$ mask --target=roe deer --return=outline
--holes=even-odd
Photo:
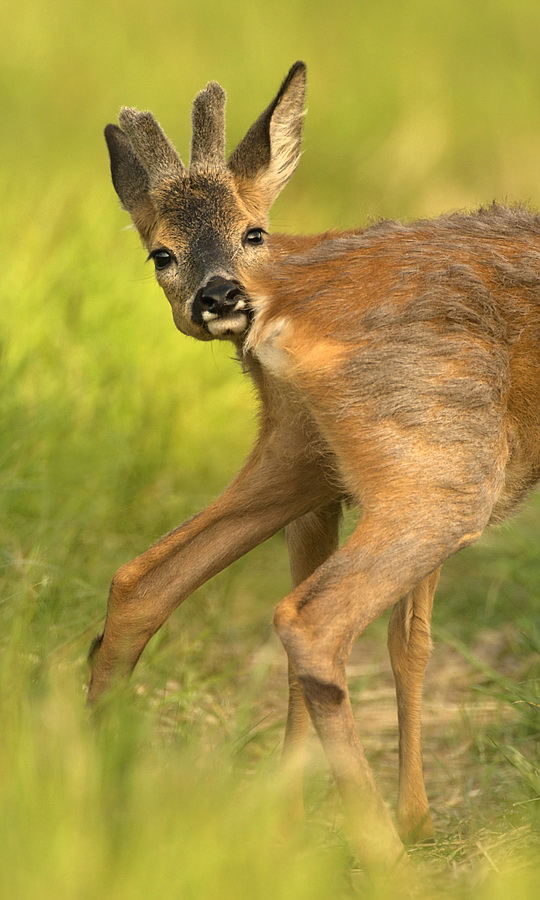
[[[406,225],[385,221],[362,230],[297,237],[266,233],[268,209],[294,171],[300,154],[306,66],[295,63],[276,96],[226,161],[224,126],[225,93],[212,81],[194,100],[191,160],[187,169],[151,113],[125,108],[106,130],[114,186],[149,252],[179,330],[200,340],[230,339],[261,397],[261,421],[258,441],[238,475],[214,503],[118,570],[112,582],[104,632],[93,646],[90,700],[95,701],[113,680],[132,671],[147,642],[180,603],[203,582],[285,526],[294,588],[276,609],[274,623],[289,658],[289,703],[284,752],[289,757],[301,752],[311,717],[343,796],[358,850],[365,864],[398,859],[404,848],[399,837],[429,837],[432,827],[422,772],[420,717],[422,681],[430,650],[430,612],[441,563],[512,511],[540,476],[540,217],[520,208],[493,207]],[[399,788],[396,830],[375,785],[356,730],[347,689],[346,664],[353,642],[369,623],[392,606],[388,645],[396,684],[399,719]],[[339,515],[344,502],[358,504],[362,516],[351,537],[338,549]]]

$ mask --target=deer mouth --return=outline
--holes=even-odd
[[[240,297],[235,308],[229,312],[210,318],[203,315],[203,325],[213,336],[220,337],[230,335],[238,335],[247,331],[253,318],[253,309],[248,303],[246,297]]]
[[[236,309],[231,313],[211,319],[205,320],[203,325],[209,333],[216,337],[225,337],[229,335],[238,335],[244,333],[249,327],[252,317],[251,309],[246,307],[242,309]]]

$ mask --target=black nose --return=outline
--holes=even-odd
[[[215,276],[201,289],[199,301],[201,309],[219,315],[227,312],[237,304],[240,293],[240,286],[234,281]]]

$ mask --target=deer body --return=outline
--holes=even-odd
[[[225,164],[222,90],[212,82],[194,101],[191,168],[187,171],[151,114],[125,110],[107,133],[114,184],[154,261],[178,329],[201,340],[230,339],[261,397],[261,427],[255,447],[233,482],[212,505],[117,571],[112,584],[104,633],[93,649],[90,697],[95,700],[116,677],[131,672],[147,642],[177,606],[203,582],[281,528],[286,527],[294,589],[276,608],[274,622],[289,658],[289,709],[285,739],[286,757],[301,755],[310,718],[320,737],[345,800],[358,851],[367,864],[398,859],[403,847],[373,780],[353,720],[344,670],[353,642],[369,623],[392,606],[388,647],[396,682],[400,732],[399,833],[404,837],[430,835],[431,823],[422,774],[420,711],[422,680],[430,649],[430,613],[440,565],[453,553],[477,539],[487,525],[508,515],[540,475],[540,219],[524,210],[499,208],[409,225],[382,223],[362,231],[301,237],[265,234],[269,206],[294,169],[299,154],[305,78],[305,66],[296,63],[275,98]],[[338,549],[339,515],[344,501],[358,504],[363,514],[348,542]]]
[[[462,489],[487,490],[488,522],[498,522],[511,512],[538,479],[540,463],[540,218],[519,209],[492,208],[474,215],[452,215],[432,222],[403,226],[385,222],[360,233],[331,236],[312,249],[291,254],[281,264],[244,278],[256,317],[243,346],[244,360],[254,355],[267,377],[286,385],[308,409],[332,451],[347,494],[366,503],[365,491],[375,488],[377,465],[384,484],[393,470],[402,479],[397,456],[405,456],[407,469],[416,481],[427,468],[432,480],[440,458],[441,492],[454,497]],[[470,447],[475,447],[477,481],[470,467]],[[458,460],[454,476],[448,453]],[[496,460],[492,476],[485,477]]]

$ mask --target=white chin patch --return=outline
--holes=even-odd
[[[224,318],[216,318],[206,322],[208,330],[211,334],[217,337],[221,337],[234,334],[240,334],[246,330],[248,326],[248,317],[244,312],[238,311]]]

